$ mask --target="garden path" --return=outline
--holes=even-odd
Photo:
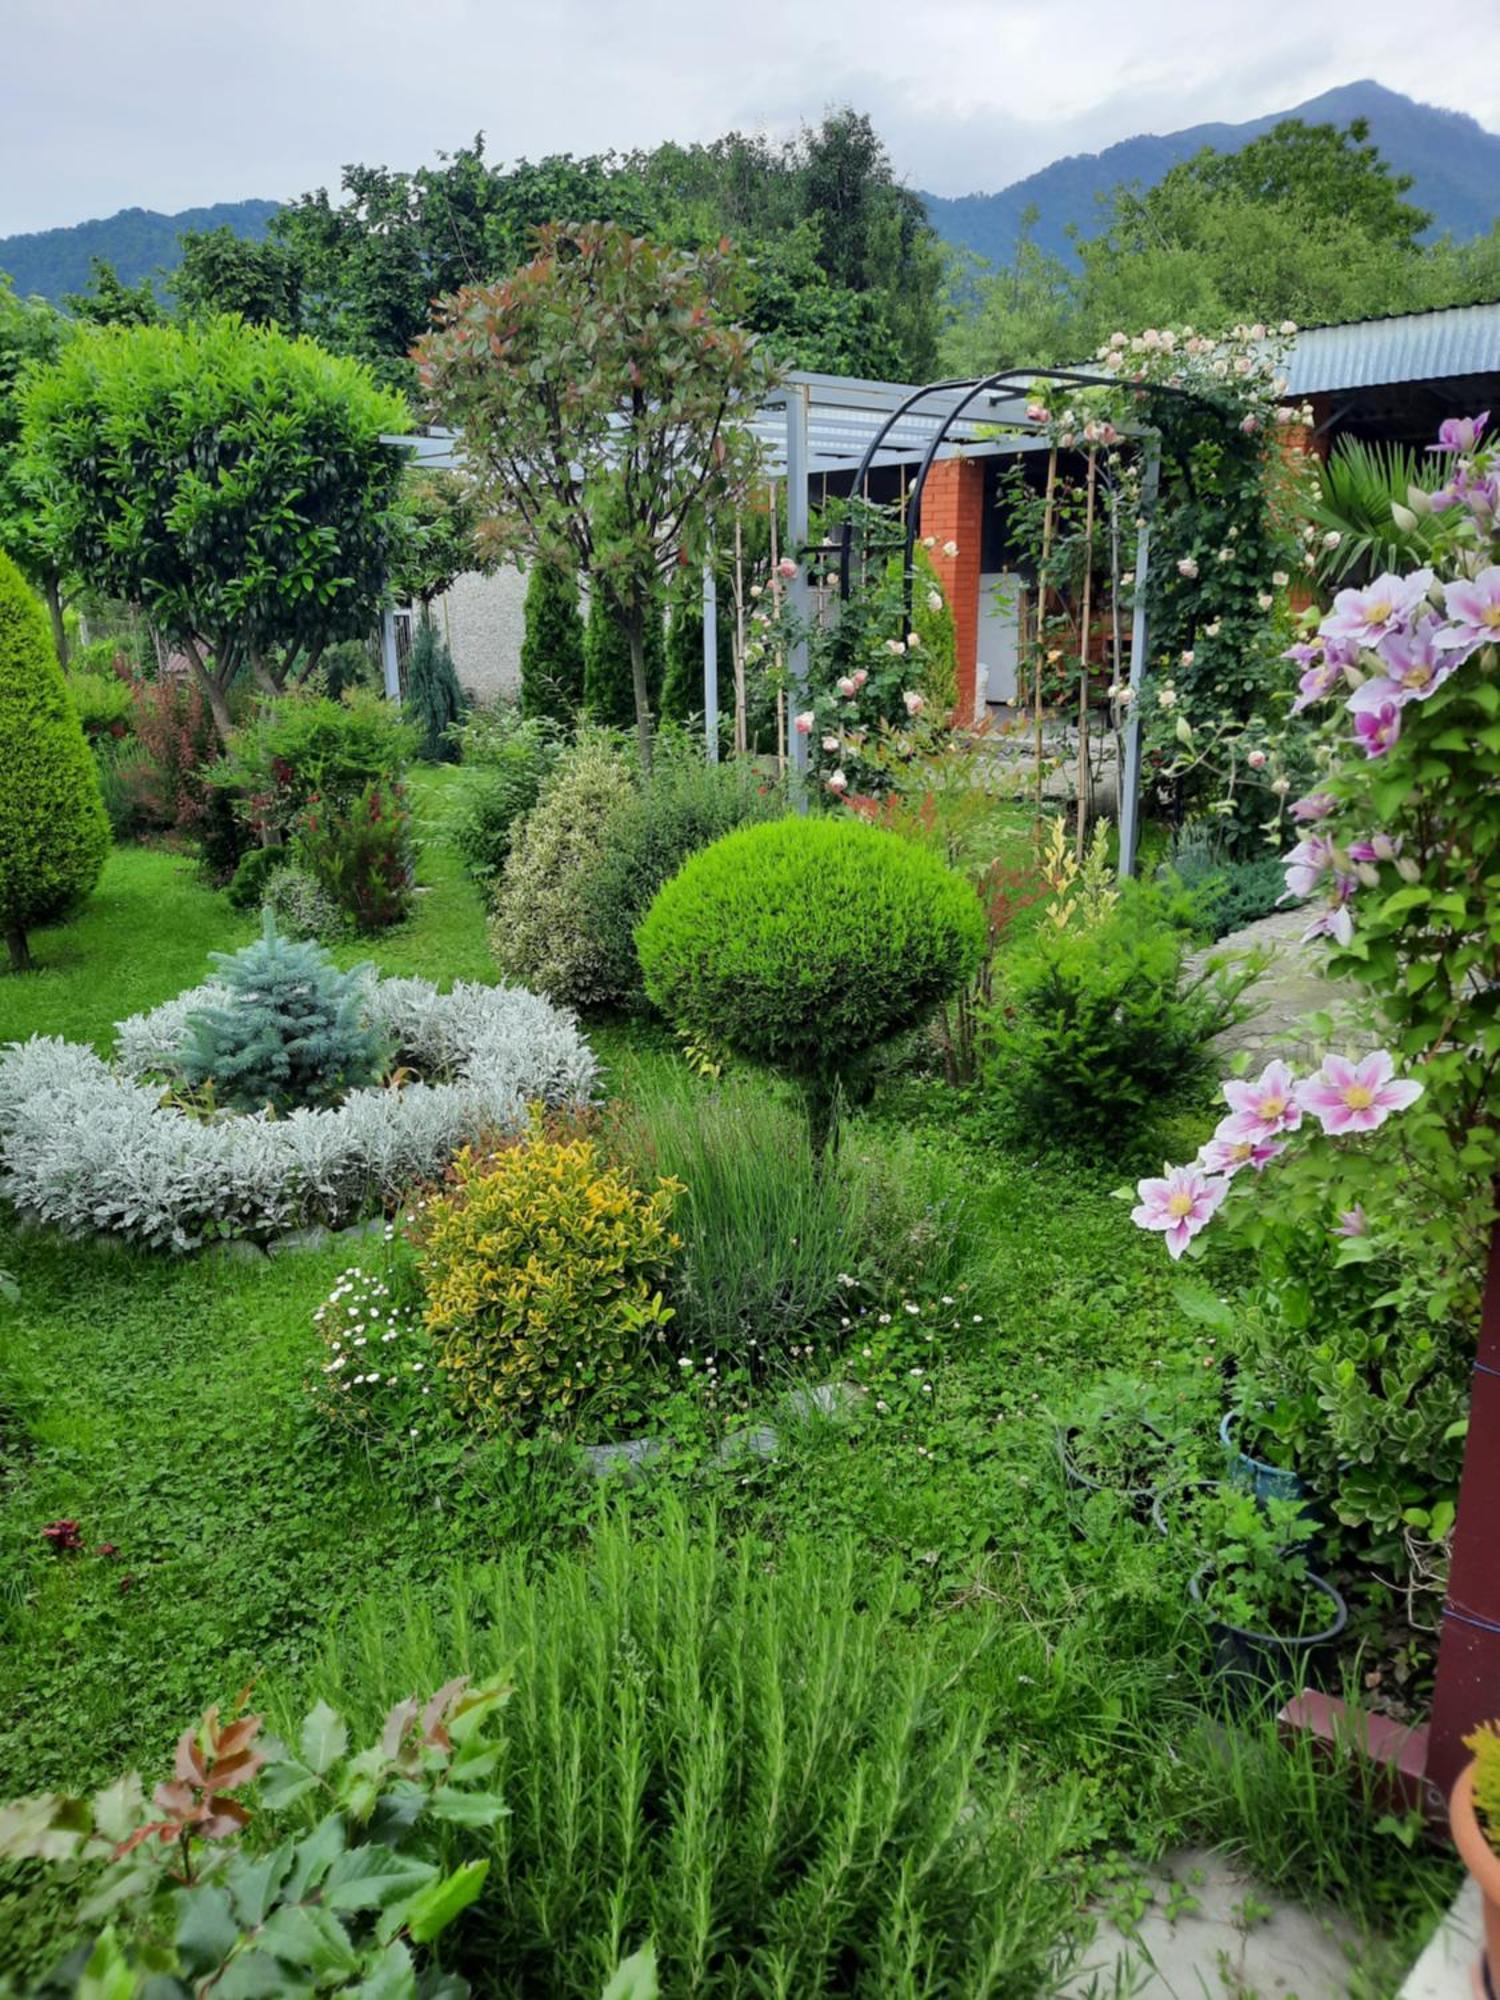
[[[1209,1852],[1188,1850],[1170,1858],[1139,1886],[1152,1897],[1144,1911],[1133,1910],[1125,1928],[1105,1916],[1083,1968],[1063,1989],[1062,2000],[1087,2000],[1090,1995],[1130,1994],[1132,2000],[1347,2000],[1359,1948],[1353,1934],[1333,1916],[1321,1917],[1274,1897],[1224,1858]]]
[[[1336,981],[1325,973],[1323,954],[1318,943],[1301,944],[1309,919],[1301,908],[1277,912],[1226,936],[1211,948],[1213,955],[1261,950],[1270,960],[1251,992],[1256,1013],[1219,1037],[1217,1046],[1226,1058],[1238,1054],[1297,1057],[1322,1056],[1303,1026],[1307,1015],[1329,1011],[1337,1023],[1336,1043],[1370,1044],[1374,1039],[1363,989],[1347,981]],[[1203,952],[1192,961],[1196,969],[1210,954]]]

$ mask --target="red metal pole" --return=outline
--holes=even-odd
[[[1446,1797],[1469,1756],[1462,1739],[1480,1722],[1500,1717],[1500,1225],[1498,1221],[1492,1234],[1464,1460],[1427,1751],[1426,1779]]]

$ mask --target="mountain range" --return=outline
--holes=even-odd
[[[180,234],[226,226],[242,237],[261,240],[280,203],[253,199],[189,209],[172,215],[137,207],[122,210],[107,218],[0,239],[0,272],[9,273],[17,293],[60,302],[67,294],[83,292],[89,284],[91,259],[97,257],[111,264],[122,281],[131,285],[175,268],[180,260]]]
[[[952,197],[923,195],[934,227],[946,241],[1001,265],[1011,260],[1028,210],[1038,212],[1031,239],[1056,256],[1068,252],[1070,224],[1087,237],[1102,226],[1101,201],[1119,184],[1155,185],[1174,165],[1206,147],[1232,153],[1286,118],[1344,126],[1361,117],[1369,123],[1370,137],[1392,168],[1415,177],[1409,199],[1435,216],[1431,234],[1466,239],[1487,232],[1500,215],[1500,138],[1465,114],[1422,104],[1369,79],[1336,88],[1283,111],[1239,124],[1205,123],[1163,135],[1140,135],[1096,153],[1068,156],[994,193]]]
[[[1032,239],[1057,256],[1068,252],[1070,225],[1089,235],[1101,227],[1101,202],[1122,182],[1152,186],[1174,165],[1207,146],[1233,152],[1286,117],[1341,126],[1361,117],[1390,165],[1415,177],[1411,198],[1434,215],[1433,231],[1465,239],[1488,231],[1500,215],[1500,138],[1465,114],[1422,104],[1370,79],[1336,88],[1278,113],[1237,124],[1208,122],[1163,135],[1139,135],[1094,153],[1066,157],[996,192],[954,197],[923,195],[934,227],[945,241],[1000,265],[1011,260],[1027,214],[1036,210]],[[0,272],[9,272],[18,293],[59,300],[88,286],[91,257],[107,259],[127,284],[171,272],[180,259],[179,234],[226,225],[245,237],[262,238],[278,203],[248,199],[168,214],[137,208],[68,227],[0,239]]]

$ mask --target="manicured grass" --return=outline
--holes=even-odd
[[[131,846],[113,850],[95,893],[71,921],[33,933],[32,948],[38,970],[25,976],[0,973],[0,1042],[47,1033],[109,1049],[116,1021],[160,1003],[209,974],[211,951],[236,949],[256,933],[256,919],[232,908],[225,896],[206,885],[192,857],[162,848]],[[483,904],[456,855],[441,839],[441,817],[451,769],[418,772],[409,784],[419,845],[415,907],[409,921],[378,937],[343,943],[333,954],[343,965],[369,960],[389,975],[429,977],[444,988],[461,979],[493,983],[498,975],[485,941]]]

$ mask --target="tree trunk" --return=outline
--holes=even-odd
[[[226,686],[221,685],[217,674],[210,674],[196,641],[189,639],[184,642],[184,649],[189,660],[195,680],[208,705],[221,744],[227,751],[233,732],[233,723],[228,704]]]
[[[15,973],[22,973],[33,969],[27,933],[23,926],[16,924],[7,929],[7,942],[10,959],[10,970]]]
[[[60,583],[56,574],[49,574],[45,579],[44,592],[50,617],[55,651],[60,666],[65,670],[70,662]]]
[[[628,609],[626,621],[630,652],[638,747],[642,775],[649,778],[652,768],[653,734],[645,656],[645,609],[638,595],[633,593]]]

